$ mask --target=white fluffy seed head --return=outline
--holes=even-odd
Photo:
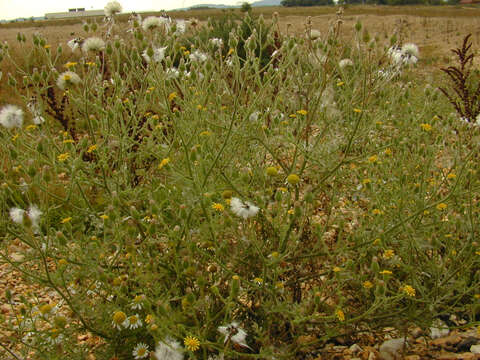
[[[259,209],[258,207],[249,202],[244,202],[238,198],[234,197],[231,200],[230,204],[232,212],[238,216],[243,218],[246,219],[254,216],[258,213]]]
[[[10,217],[13,222],[18,224],[22,224],[23,222],[25,211],[24,209],[13,207],[15,208],[11,208],[9,212]]]
[[[414,57],[418,59],[419,57],[419,51],[418,46],[412,43],[407,43],[405,44],[404,44],[401,50],[403,54],[409,56]]]
[[[170,22],[168,18],[162,17],[148,16],[150,17],[145,18],[142,23],[142,27],[145,31],[152,30],[156,28],[161,28],[159,27],[165,26],[167,29],[169,26],[169,22]]]
[[[90,52],[97,52],[101,51],[105,49],[105,43],[103,39],[96,37],[90,37],[85,40],[82,45],[82,51],[86,53]]]
[[[1,109],[0,114],[0,124],[6,128],[11,129],[16,127],[21,128],[23,124],[23,110],[18,107],[14,105],[6,105]]]
[[[352,60],[347,58],[340,60],[339,63],[339,67],[343,69],[344,68],[345,68],[349,66],[353,66],[354,65]]]
[[[168,337],[163,341],[159,341],[155,349],[155,357],[160,360],[183,360],[184,356],[183,355],[183,350],[179,342],[178,342]]]
[[[108,17],[114,16],[116,14],[121,12],[122,11],[122,7],[120,3],[117,1],[111,1],[105,6],[104,11],[105,15]]]
[[[66,71],[59,75],[58,79],[57,80],[57,85],[60,89],[65,91],[66,90],[74,86],[78,85],[81,81],[80,77],[74,72],[70,71]]]

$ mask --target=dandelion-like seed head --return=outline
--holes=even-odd
[[[0,112],[0,124],[6,128],[11,129],[16,127],[21,128],[23,124],[23,110],[18,107],[14,105],[5,105]]]
[[[97,52],[101,51],[105,49],[105,44],[104,40],[98,37],[90,37],[85,40],[82,45],[82,51],[86,53],[91,52]]]
[[[238,345],[249,348],[246,342],[247,333],[244,329],[240,328],[238,322],[233,322],[224,326],[220,326],[216,329],[225,336],[225,344],[229,340]]]
[[[343,69],[347,67],[355,65],[354,64],[352,60],[347,58],[346,58],[339,61],[339,66],[342,70]]]
[[[142,23],[142,28],[146,31],[151,30],[165,26],[165,28],[169,28],[169,22],[170,22],[168,18],[162,17],[148,16],[150,17],[145,18]]]
[[[190,60],[194,62],[204,62],[208,59],[208,55],[204,53],[199,50],[195,50],[194,52],[189,55]]]
[[[24,209],[13,207],[15,208],[11,208],[9,212],[10,217],[14,223],[20,224],[24,223],[23,222],[25,211]]]
[[[75,72],[69,71],[67,71],[60,74],[57,80],[57,85],[60,89],[65,91],[66,90],[72,87],[77,85],[81,82],[81,78]]]
[[[418,46],[412,43],[407,43],[403,45],[401,50],[402,52],[405,56],[414,57],[418,59],[419,57],[419,51]]]
[[[163,47],[157,48],[153,48],[153,55],[151,58],[150,56],[147,49],[143,51],[142,56],[145,60],[148,63],[152,62],[152,58],[155,63],[158,63],[164,60],[165,56],[165,52],[167,48],[167,46]]]
[[[245,219],[255,216],[258,213],[259,209],[258,207],[249,202],[244,202],[238,198],[234,197],[231,200],[230,204],[232,212],[238,216],[239,216]]]
[[[163,360],[183,360],[184,356],[183,355],[183,350],[179,342],[178,342],[168,337],[163,341],[159,341],[155,349],[155,355],[156,359]]]
[[[108,17],[114,16],[116,14],[121,12],[122,11],[122,7],[120,3],[117,1],[112,1],[108,3],[107,4],[104,8],[105,15]]]

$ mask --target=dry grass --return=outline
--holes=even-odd
[[[342,36],[348,38],[353,36],[353,26],[359,20],[368,31],[370,35],[387,44],[390,36],[396,31],[403,30],[404,42],[415,42],[420,48],[422,58],[421,65],[426,66],[431,69],[443,66],[451,60],[450,49],[459,44],[464,36],[469,33],[473,34],[474,49],[480,48],[480,8],[453,6],[443,6],[439,7],[427,6],[350,6],[345,9],[343,17]],[[86,20],[101,22],[101,18],[52,20],[7,24],[0,25],[0,38],[10,44],[11,53],[20,60],[23,55],[19,44],[16,40],[17,33],[21,32],[27,36],[27,45],[31,43],[32,35],[38,32],[48,39],[53,51],[60,44],[64,44],[74,36],[90,36],[82,30],[82,22]],[[253,15],[261,14],[268,19],[275,12],[279,12],[281,28],[284,33],[289,32],[296,35],[302,35],[307,15],[312,17],[312,27],[326,33],[336,18],[337,7],[286,8],[282,7],[253,8]],[[227,11],[233,11],[240,14],[239,10],[203,9],[199,10],[168,12],[174,18],[189,18],[194,17],[203,21],[210,17],[220,16]],[[5,81],[8,73],[15,74],[15,68],[7,61],[3,61],[0,65],[0,69],[3,73],[3,78],[0,84],[1,105],[18,101],[7,86]],[[71,55],[70,50],[63,45],[65,63]],[[128,15],[121,15],[120,22],[126,22]]]

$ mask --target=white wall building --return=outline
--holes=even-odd
[[[52,19],[73,18],[78,17],[99,16],[104,16],[104,10],[85,10],[85,8],[73,8],[68,10],[70,11],[66,12],[52,13],[46,13],[45,16],[46,19]]]

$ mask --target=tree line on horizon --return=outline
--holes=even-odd
[[[334,0],[282,0],[281,5],[286,7],[305,6],[325,6],[339,4],[339,5],[358,4],[366,4],[389,5],[413,5],[417,4],[430,5],[449,5],[458,4],[460,0],[395,0],[338,0],[337,4]]]

